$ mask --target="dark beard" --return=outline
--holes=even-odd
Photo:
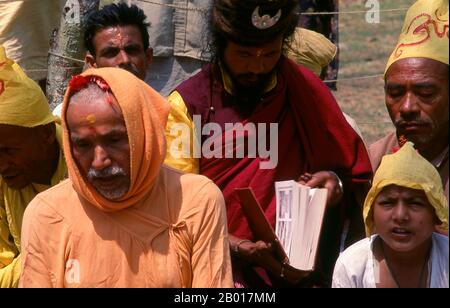
[[[234,107],[244,116],[248,116],[254,111],[261,101],[262,96],[269,85],[272,79],[273,75],[277,69],[278,65],[276,65],[272,71],[266,74],[262,74],[258,75],[258,81],[251,85],[244,85],[240,83],[236,77],[232,75],[230,71],[224,61],[221,62],[222,70],[223,68],[228,76],[229,76],[233,86],[233,97],[235,98],[233,101]]]

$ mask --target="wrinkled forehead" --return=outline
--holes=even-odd
[[[35,132],[41,129],[41,126],[30,128],[20,126],[5,124],[0,124],[0,145],[20,144],[24,142],[23,141],[33,137],[36,135]]]
[[[81,126],[93,126],[102,124],[119,125],[126,127],[123,112],[115,96],[110,92],[98,92],[94,95],[90,95],[81,91],[74,95],[69,99],[68,106],[66,113],[66,118],[69,129]]]
[[[423,189],[414,189],[412,188],[399,185],[391,184],[393,185],[389,185],[382,188],[378,195],[378,197],[383,196],[385,197],[391,195],[398,195],[400,194],[404,196],[409,198],[416,197],[422,197],[426,198],[426,195]]]
[[[411,57],[402,59],[395,62],[391,65],[386,73],[386,81],[393,77],[400,76],[398,75],[407,77],[413,75],[411,74],[419,75],[423,78],[427,78],[444,79],[448,80],[449,74],[449,66],[439,61],[432,59],[420,57]]]

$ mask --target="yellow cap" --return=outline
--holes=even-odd
[[[399,39],[398,43],[388,61],[385,71],[385,74],[390,66],[397,61],[406,58],[427,58],[439,61],[445,64],[449,65],[449,15],[448,0],[419,0],[411,6],[406,15],[405,20]]]
[[[286,56],[293,60],[298,64],[306,67],[313,71],[315,74],[320,75],[323,68],[327,66],[334,58],[337,52],[337,47],[323,35],[314,31],[298,27],[297,27],[292,37],[292,41],[286,46]]]
[[[0,45],[0,124],[12,125],[26,127],[33,127],[50,123],[55,121],[55,117],[51,113],[47,100],[39,85],[25,75],[25,74],[18,64],[6,57],[6,53],[4,47]]]
[[[375,174],[372,186],[365,200],[363,213],[367,236],[371,235],[373,231],[373,215],[371,214],[373,203],[375,199],[384,187],[391,185],[395,185],[418,190],[423,190],[425,193],[429,202],[434,208],[437,216],[442,223],[441,227],[448,231],[448,217],[449,213],[448,202],[444,194],[443,190],[441,177],[435,167],[418,153],[411,142],[406,142],[400,150],[394,154],[384,156],[380,165]]]

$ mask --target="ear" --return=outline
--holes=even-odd
[[[152,63],[153,59],[153,48],[149,47],[145,52],[146,60],[147,62],[146,67],[146,71],[149,68]]]
[[[86,53],[85,60],[86,68],[97,68],[97,66],[94,56],[92,56],[89,52],[87,55]]]

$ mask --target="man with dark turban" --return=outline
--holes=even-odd
[[[166,134],[169,142],[166,163],[185,171],[197,172],[210,178],[219,186],[225,195],[235,286],[280,286],[305,285],[307,281],[314,281],[315,285],[329,285],[333,266],[338,254],[343,220],[355,206],[353,191],[359,185],[367,182],[372,175],[368,156],[362,141],[346,121],[333,97],[327,88],[314,73],[283,56],[284,45],[294,31],[298,21],[297,0],[215,0],[212,12],[212,40],[215,53],[214,60],[199,73],[180,85],[169,97],[171,108]],[[312,187],[324,187],[328,188],[327,211],[325,215],[315,272],[306,279],[302,279],[305,275],[273,257],[273,243],[264,242],[254,238],[234,189],[246,187],[251,187],[269,222],[274,226],[276,218],[275,181],[293,179]],[[187,138],[179,137],[180,123],[192,134]],[[242,131],[234,131],[238,125],[247,127]],[[195,144],[185,147],[185,142],[191,141]],[[180,140],[183,150],[178,152]],[[270,148],[269,155],[264,151]]]

